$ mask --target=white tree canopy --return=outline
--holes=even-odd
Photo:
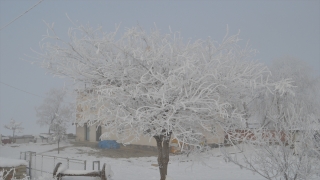
[[[228,138],[232,148],[221,148],[226,160],[235,163],[241,167],[252,171],[269,180],[278,179],[292,180],[299,179],[319,179],[320,173],[320,125],[318,120],[313,118],[307,118],[304,116],[302,111],[295,111],[297,110],[294,105],[286,106],[280,106],[274,106],[274,112],[281,112],[280,114],[274,113],[274,115],[269,117],[271,122],[267,128],[263,127],[243,130],[229,129]],[[237,152],[241,151],[242,153],[238,155],[230,152],[236,151]]]
[[[126,138],[131,137],[139,138],[143,134],[152,137],[170,134],[181,142],[197,145],[201,142],[205,132],[215,136],[215,126],[228,127],[228,120],[243,121],[243,103],[248,103],[256,96],[256,92],[263,92],[272,91],[276,88],[283,88],[283,86],[276,86],[268,80],[270,73],[266,66],[251,59],[255,51],[247,47],[241,48],[237,45],[238,35],[226,36],[220,44],[209,38],[205,40],[184,40],[179,33],[173,33],[163,34],[157,29],[147,32],[138,27],[129,28],[122,36],[118,38],[117,31],[108,33],[102,32],[101,28],[95,29],[89,27],[81,26],[69,30],[69,42],[62,40],[55,34],[52,27],[48,24],[49,30],[47,36],[41,43],[43,52],[38,54],[41,65],[54,75],[71,78],[79,84],[78,88],[83,100],[78,103],[82,107],[82,111],[78,116],[83,118],[79,123],[99,124],[105,126],[107,130],[103,137],[112,134],[116,134],[126,142]],[[288,81],[283,81],[282,85],[286,85]]]
[[[289,79],[291,88],[285,91],[276,91],[271,94],[259,94],[248,107],[248,117],[255,117],[258,122],[261,122],[261,126],[243,129],[231,128],[228,129],[228,139],[234,149],[244,152],[238,156],[230,153],[227,148],[222,148],[226,159],[242,167],[250,170],[270,180],[275,179],[283,179],[287,180],[302,179],[319,179],[320,165],[320,131],[319,110],[320,106],[319,101],[319,79],[312,73],[312,69],[307,66],[304,62],[293,58],[287,57],[275,60],[270,69],[273,75],[271,78],[275,81],[283,79]]]
[[[319,110],[320,106],[320,94],[319,90],[320,86],[320,78],[315,73],[314,69],[311,67],[309,67],[307,63],[301,60],[291,57],[284,57],[275,60],[270,68],[271,72],[275,81],[286,78],[290,78],[293,82],[292,83],[295,96],[282,96],[282,101],[286,101],[288,105],[288,103],[292,103],[295,107],[301,111],[300,115],[305,117],[308,116],[312,116],[312,118],[320,118],[320,112]]]
[[[277,82],[283,79],[287,79],[287,81],[291,81],[289,91],[285,92],[281,92],[279,91],[275,93],[260,94],[248,105],[248,109],[251,109],[247,113],[249,117],[259,123],[263,126],[268,126],[273,127],[270,123],[274,121],[275,116],[282,117],[289,109],[291,112],[293,107],[295,112],[299,115],[301,119],[319,119],[320,115],[320,94],[319,90],[320,86],[320,79],[315,74],[312,68],[310,67],[304,62],[295,58],[289,57],[284,57],[274,60],[270,68],[272,74],[271,78],[273,82]]]
[[[46,98],[44,99],[42,104],[38,107],[36,109],[36,115],[38,118],[37,123],[41,126],[49,126],[49,133],[56,121],[60,121],[62,120],[67,122],[71,122],[73,109],[71,105],[66,103],[64,100],[66,96],[66,90],[60,89],[51,89],[47,94]]]

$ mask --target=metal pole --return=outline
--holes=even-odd
[[[86,160],[84,160],[84,170],[86,170]]]
[[[29,151],[29,175],[31,180],[32,176],[31,171],[32,159],[32,153],[33,152]]]
[[[67,167],[69,170],[69,159],[67,157]]]
[[[98,165],[98,170],[100,170],[100,161],[93,161],[92,164],[92,170],[96,169],[94,168],[95,166],[93,165],[97,163]]]
[[[42,172],[43,168],[42,170],[43,166],[43,156],[42,154],[41,163],[41,175],[42,177]]]
[[[35,174],[36,177],[36,171],[34,171],[38,168],[37,167],[36,161],[37,162],[36,156],[36,152],[33,152],[34,160],[34,169],[36,169],[32,172]]]

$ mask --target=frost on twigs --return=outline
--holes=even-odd
[[[232,162],[244,168],[252,171],[268,179],[310,179],[316,179],[320,178],[317,174],[320,166],[319,141],[316,136],[319,132],[319,127],[318,122],[311,119],[302,119],[291,110],[284,113],[284,116],[273,119],[272,125],[267,128],[252,129],[245,131],[235,130],[229,132],[230,141],[234,145],[231,147],[243,153],[237,155],[230,153],[230,149],[226,148],[222,149],[223,154]]]
[[[249,104],[246,105],[247,109],[245,116],[249,121],[253,119],[258,123],[247,126],[234,126],[229,128],[227,132],[227,141],[233,147],[229,148],[227,147],[221,149],[223,153],[230,161],[267,179],[283,179],[287,180],[298,179],[319,179],[320,155],[319,150],[320,144],[319,97],[318,89],[319,83],[310,72],[306,65],[295,59],[285,58],[276,60],[275,65],[270,68],[273,74],[272,78],[275,83],[275,91],[270,93],[261,94]],[[235,150],[242,153],[237,155],[232,153]]]
[[[281,96],[285,94],[286,93],[290,93],[288,94],[294,95],[293,87],[295,87],[292,84],[293,81],[289,79],[284,79],[282,80],[277,82],[274,87],[275,87],[275,92],[278,92]]]
[[[259,107],[259,103],[266,94],[277,95],[287,92],[291,83],[283,84],[270,80],[271,74],[266,66],[251,59],[255,51],[248,47],[242,48],[237,44],[239,35],[226,36],[222,42],[217,43],[211,39],[190,41],[183,39],[180,33],[174,32],[163,34],[157,28],[148,32],[139,27],[128,28],[122,36],[118,35],[118,26],[115,32],[106,33],[101,31],[101,27],[96,29],[84,26],[80,26],[69,30],[69,40],[65,41],[57,37],[53,29],[49,26],[49,33],[42,42],[42,52],[39,56],[39,63],[51,73],[58,76],[71,78],[77,85],[78,96],[77,103],[77,122],[80,126],[85,123],[89,125],[103,126],[105,130],[101,137],[106,138],[115,135],[118,142],[131,143],[138,140],[142,136],[156,139],[159,154],[158,161],[160,169],[161,179],[165,179],[169,157],[169,148],[170,138],[175,139],[180,146],[181,150],[191,157],[195,157],[201,153],[208,152],[206,148],[215,143],[223,143],[224,133],[237,127],[249,127],[249,123],[255,112],[253,107]],[[280,93],[274,93],[275,88]]]
[[[242,120],[243,102],[249,102],[256,95],[256,91],[267,86],[272,86],[267,79],[270,74],[268,70],[264,65],[249,59],[250,55],[255,52],[248,48],[241,49],[236,43],[239,39],[237,35],[226,37],[223,42],[217,44],[212,39],[205,40],[185,41],[178,32],[163,34],[157,29],[147,32],[138,27],[128,28],[122,36],[117,38],[117,31],[108,33],[102,32],[100,28],[96,29],[80,26],[69,30],[69,41],[67,42],[49,35],[42,42],[42,55],[38,58],[42,61],[42,66],[55,75],[68,77],[76,81],[79,94],[78,106],[80,110],[78,115],[80,124],[86,122],[90,125],[94,124],[103,126],[107,129],[102,136],[107,137],[112,134],[116,134],[121,142],[128,142],[139,139],[141,135],[151,137],[170,134],[180,142],[199,147],[204,137],[209,139],[217,135],[212,127],[219,127],[224,128],[228,126],[227,122],[231,120]]]
[[[64,125],[66,126],[71,122],[72,118],[73,109],[71,104],[66,103],[65,98],[66,100],[66,90],[64,89],[55,89],[53,88],[48,92],[45,98],[40,106],[35,108],[36,109],[37,123],[41,126],[48,126],[48,133],[50,134],[53,129],[56,129],[55,125],[59,124],[58,121],[61,122],[65,122]]]
[[[14,138],[16,133],[22,133],[22,132],[24,128],[22,127],[21,126],[22,122],[17,122],[13,119],[11,119],[9,123],[5,125],[4,124],[4,128],[11,130],[12,130],[12,134],[13,132],[12,137]]]

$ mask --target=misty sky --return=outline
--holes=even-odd
[[[47,127],[41,127],[36,124],[35,107],[40,105],[46,93],[52,88],[62,88],[65,84],[69,84],[66,79],[53,78],[51,75],[47,75],[45,70],[28,62],[34,60],[28,56],[36,56],[32,49],[39,51],[39,43],[47,29],[43,21],[55,24],[55,29],[60,37],[67,39],[67,32],[69,27],[74,27],[65,14],[78,24],[87,24],[93,27],[102,26],[104,31],[113,31],[116,24],[121,23],[121,30],[138,24],[146,30],[152,29],[155,25],[164,33],[169,32],[169,25],[173,31],[180,31],[184,39],[204,39],[209,36],[213,39],[221,42],[226,32],[227,24],[229,28],[229,34],[236,34],[240,28],[241,44],[250,43],[252,48],[257,49],[259,52],[255,58],[267,64],[273,60],[288,55],[303,60],[315,69],[318,75],[320,71],[320,0],[298,1],[253,1],[249,0],[237,1],[214,1],[105,1],[75,1],[62,1],[44,0],[44,1],[7,27],[0,31],[0,134],[11,135],[11,131],[4,129],[3,126],[9,122],[11,118],[23,123],[25,129],[23,134],[37,134],[41,132],[47,132]],[[0,0],[0,29],[38,2],[33,0],[24,1],[14,0]],[[70,132],[75,132],[75,127],[70,127]],[[21,90],[14,89],[8,86],[12,86]],[[68,101],[73,101],[69,96]]]

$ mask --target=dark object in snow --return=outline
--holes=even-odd
[[[98,143],[98,147],[104,149],[119,149],[120,147],[119,143],[118,143],[114,140],[103,140],[105,141],[101,141]]]

